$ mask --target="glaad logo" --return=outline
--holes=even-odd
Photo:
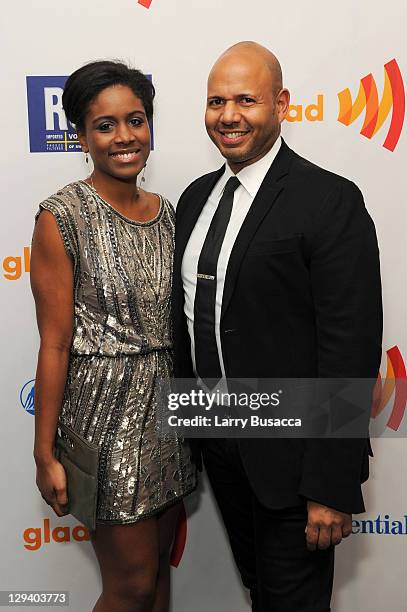
[[[402,423],[404,417],[407,401],[407,377],[405,364],[401,353],[398,347],[395,346],[387,351],[387,369],[384,382],[380,373],[379,373],[373,397],[372,418],[378,417],[384,410],[394,396],[392,409],[386,425],[387,428],[397,431]]]
[[[25,411],[30,414],[34,416],[35,408],[35,378],[26,383],[23,387],[20,392],[20,402]]]
[[[32,527],[25,529],[23,534],[24,548],[30,551],[37,551],[44,545],[53,542],[58,543],[75,541],[77,542],[90,541],[90,536],[89,532],[85,526],[79,524],[72,528],[68,526],[63,526],[61,525],[51,529],[50,518],[43,519],[42,527]]]
[[[394,151],[400,138],[405,118],[405,90],[402,76],[397,61],[393,59],[384,65],[384,73],[385,77],[383,93],[380,102],[376,83],[372,73],[361,79],[359,91],[354,103],[349,88],[345,89],[338,94],[339,102],[339,107],[338,121],[347,126],[351,125],[365,110],[364,122],[360,133],[370,139],[382,128],[391,111],[391,120],[383,146],[390,151]],[[324,108],[325,102],[325,94],[319,93],[315,101],[308,104],[291,104],[286,118],[287,122],[323,122],[325,118]]]
[[[361,79],[359,90],[354,103],[348,87],[338,94],[340,107],[338,121],[347,126],[351,125],[361,114],[365,109],[365,119],[360,133],[370,139],[379,131],[392,109],[390,125],[383,147],[393,152],[400,138],[405,116],[405,93],[403,79],[397,61],[394,59],[385,64],[384,69],[385,80],[382,96],[379,103],[378,91],[375,80],[371,73]]]
[[[11,281],[18,280],[21,278],[23,272],[28,274],[30,271],[30,247],[26,246],[23,249],[23,256],[8,256],[4,258],[2,263],[3,273],[4,278]]]
[[[67,76],[27,76],[27,92],[30,148],[30,152],[76,152],[81,150],[77,135],[74,126],[67,121],[62,105],[62,95]]]
[[[407,514],[395,520],[392,519],[388,513],[383,516],[380,514],[374,519],[354,519],[352,522],[352,533],[357,534],[394,535],[392,536],[401,535],[407,535]]]
[[[324,119],[324,98],[323,94],[318,94],[316,103],[312,103],[308,105],[297,104],[295,105],[293,104],[289,106],[289,110],[285,119],[290,122],[301,122],[305,119],[310,122],[323,121]]]

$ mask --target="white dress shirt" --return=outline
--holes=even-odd
[[[217,282],[215,316],[215,330],[219,359],[223,378],[225,378],[225,372],[221,346],[220,331],[220,322],[224,285],[229,258],[236,238],[254,199],[265,177],[281,146],[281,137],[278,137],[270,151],[258,161],[244,168],[236,175],[241,184],[234,193],[233,208],[219,256],[217,267]],[[196,374],[194,342],[194,305],[196,288],[198,261],[209,227],[218,205],[227,181],[231,177],[235,175],[227,164],[225,171],[216,184],[203,208],[189,239],[184,253],[181,270],[184,292],[184,311],[187,318],[188,329],[191,340],[191,350],[194,370]]]

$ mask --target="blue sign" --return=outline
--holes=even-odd
[[[74,127],[67,120],[62,105],[62,95],[67,76],[27,76],[27,92],[30,148],[30,152],[80,152],[81,148]]]
[[[22,406],[27,413],[34,415],[35,409],[35,379],[34,379],[27,382],[23,387],[20,392],[20,401]]]

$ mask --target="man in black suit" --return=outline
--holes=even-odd
[[[215,64],[209,76],[206,121],[207,132],[227,162],[221,169],[198,178],[183,192],[177,208],[173,306],[175,373],[178,378],[197,377],[202,381],[232,378],[303,378],[376,377],[380,366],[382,318],[378,250],[374,226],[367,212],[359,189],[352,182],[322,169],[294,153],[280,137],[280,127],[289,107],[289,92],[283,87],[280,64],[271,52],[255,43],[243,42],[228,49]],[[266,612],[327,612],[330,608],[333,573],[334,546],[351,533],[351,513],[365,511],[360,484],[367,479],[369,442],[365,439],[227,439],[201,440],[196,456],[201,454],[223,518],[241,577],[251,594],[253,610]]]

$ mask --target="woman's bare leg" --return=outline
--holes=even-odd
[[[176,529],[178,523],[181,507],[181,503],[177,503],[176,505],[172,506],[161,514],[158,520],[159,542],[159,568],[156,592],[152,612],[168,612],[170,601],[170,556]]]
[[[159,570],[160,537],[159,532],[159,519],[153,518],[128,525],[105,525],[99,524],[93,537],[92,542],[100,567],[103,587],[103,591],[92,612],[151,612],[155,601]]]

